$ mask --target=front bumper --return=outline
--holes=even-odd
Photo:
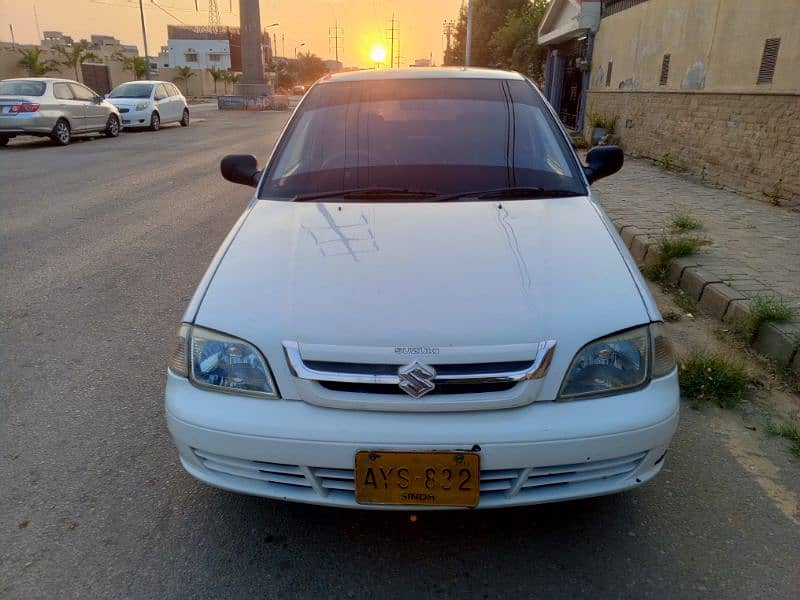
[[[182,465],[191,475],[210,485],[237,492],[285,500],[351,508],[425,510],[424,506],[363,506],[356,503],[353,488],[354,455],[357,450],[457,450],[481,448],[481,493],[478,508],[506,507],[582,498],[619,492],[643,484],[658,474],[678,420],[677,373],[652,382],[645,389],[621,395],[573,402],[537,402],[520,408],[466,413],[386,413],[323,408],[292,400],[268,400],[217,393],[193,387],[188,381],[169,372],[166,391],[167,424],[177,445]]]
[[[126,112],[121,112],[126,108],[122,107],[120,110],[120,115],[123,128],[149,127],[152,109],[148,109],[137,111],[131,108]]]

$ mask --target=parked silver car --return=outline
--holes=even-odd
[[[18,135],[28,135],[49,137],[59,145],[67,145],[74,134],[99,132],[111,137],[119,135],[121,121],[118,109],[89,88],[75,81],[55,78],[26,78],[22,79],[8,79],[0,81],[0,146],[6,146],[10,139]]]
[[[121,114],[123,127],[128,128],[147,127],[153,131],[159,130],[162,124],[174,122],[178,123],[182,126],[188,126],[190,118],[188,103],[178,88],[172,83],[161,81],[134,81],[121,84],[115,88],[106,96],[109,102],[116,106]]]

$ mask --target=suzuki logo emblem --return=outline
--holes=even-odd
[[[406,366],[402,367],[398,370],[398,375],[400,380],[399,387],[410,396],[418,399],[430,392],[436,387],[433,381],[437,373],[434,368],[416,361]]]

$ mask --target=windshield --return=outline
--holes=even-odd
[[[127,83],[119,86],[110,92],[108,96],[110,98],[149,98],[153,89],[153,84],[137,83]]]
[[[315,86],[304,101],[277,150],[261,192],[261,198],[290,198],[372,187],[418,190],[438,194],[451,194],[510,187],[532,187],[581,195],[586,192],[562,133],[530,83],[492,79],[409,79],[326,83]]]
[[[7,80],[5,81],[0,81],[0,95],[42,96],[45,92],[47,83],[39,81],[19,80]]]

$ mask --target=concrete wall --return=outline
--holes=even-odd
[[[627,152],[658,159],[667,154],[676,166],[714,183],[762,199],[781,178],[784,204],[800,204],[800,142],[800,34],[800,0],[650,0],[602,19],[594,44],[587,110],[620,117],[616,133]],[[772,83],[756,84],[766,38],[782,38]],[[666,85],[659,85],[663,55],[670,54],[669,74]],[[608,62],[613,62],[611,81],[607,87]],[[586,132],[588,138],[591,126],[587,119]]]

